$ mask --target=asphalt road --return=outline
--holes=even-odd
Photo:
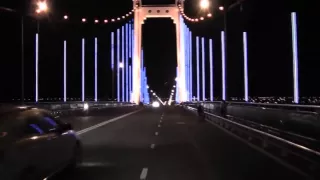
[[[114,121],[96,129],[84,133],[80,135],[83,145],[83,163],[74,171],[65,171],[53,179],[65,180],[69,179],[86,180],[131,180],[135,179],[162,180],[240,180],[254,179],[259,180],[264,179],[268,180],[273,179],[304,179],[297,174],[287,169],[268,157],[234,138],[217,128],[213,125],[206,122],[198,122],[196,116],[189,112],[178,107],[156,109],[148,108],[143,109],[138,112],[126,117]],[[110,117],[102,116],[107,114],[102,113],[101,116],[91,116],[78,121],[69,119],[79,130],[85,126],[91,125],[91,123],[83,124],[84,122],[91,121],[98,123],[103,121],[107,121]]]

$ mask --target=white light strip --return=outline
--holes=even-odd
[[[205,74],[206,76],[205,71],[205,52],[204,45],[205,41],[204,43],[204,39],[202,36],[202,89],[203,87],[202,92],[202,100],[205,101]]]
[[[132,95],[131,97],[132,89],[132,68],[130,64],[129,67],[129,91],[130,93],[129,94],[130,98],[129,96],[129,101],[132,101]]]
[[[222,100],[226,100],[226,77],[225,56],[225,33],[223,30],[221,33],[221,42],[222,58]]]
[[[210,101],[213,101],[214,100],[213,96],[214,92],[213,94],[214,91],[213,86],[214,82],[213,77],[213,43],[211,38],[209,41],[209,48],[210,64]]]
[[[200,75],[199,70],[200,72],[199,67],[199,47],[200,49],[199,44],[199,37],[196,37],[196,53],[197,69],[197,101],[200,101],[200,80],[199,73]]]
[[[298,104],[299,102],[299,81],[298,64],[298,50],[297,33],[297,21],[296,12],[292,12],[291,15],[292,34],[292,41],[293,59],[293,67],[294,85],[294,102]]]
[[[111,68],[113,72],[114,70],[114,32],[111,32]]]
[[[35,66],[36,69],[35,72],[36,70],[35,74],[36,78],[35,82],[36,80],[35,85],[35,101],[37,104],[38,100],[38,70],[39,58],[38,60],[39,56],[39,36],[37,32],[36,36],[36,40],[35,38],[36,44],[36,52],[35,57],[36,55],[35,59],[36,57],[35,62],[36,60],[35,64],[36,68]]]
[[[85,100],[85,40],[83,37],[82,42],[82,102],[86,101]]]
[[[190,48],[189,46],[190,50],[190,99],[192,102],[193,92],[193,82],[192,67],[193,67],[192,58],[193,54],[192,53],[192,33],[191,31],[189,32],[190,44],[189,42]]]
[[[123,64],[123,68],[121,68],[122,72],[122,102],[125,102],[125,94],[124,79],[125,79],[124,77],[125,65],[125,61],[124,50],[125,52],[124,43],[125,38],[124,40],[125,37],[124,36],[125,31],[124,33],[124,29],[125,30],[123,25],[121,29],[122,33],[122,41],[121,45],[122,51],[121,61]]]
[[[98,64],[97,60],[98,52],[97,42],[97,38],[95,38],[95,99],[94,99],[96,103],[98,100],[98,71],[97,73],[98,69]]]
[[[120,72],[119,74],[120,68],[119,64],[120,62],[120,29],[117,29],[117,102],[120,102],[120,76],[119,78]]]
[[[68,101],[67,100],[67,43],[68,42],[64,41],[64,102]]]
[[[128,67],[129,63],[129,51],[128,53],[129,47],[128,48],[129,44],[128,42],[129,38],[129,34],[128,27],[129,29],[129,24],[127,24],[125,25],[126,37],[125,35],[126,39],[126,44],[125,42],[126,48],[126,64],[125,68],[126,66],[125,70],[126,82],[125,80],[126,84],[125,82],[126,92],[125,90],[126,98],[126,102],[129,102],[129,85],[128,80],[129,82],[129,76],[128,71],[129,71]]]
[[[248,62],[247,45],[247,32],[243,32],[243,43],[244,59],[244,91],[245,95],[244,93],[245,101],[247,102],[249,101],[248,94]]]

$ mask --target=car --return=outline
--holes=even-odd
[[[54,117],[50,111],[33,107],[12,107],[8,108],[0,109],[0,179],[3,180],[30,179],[34,180],[47,178],[67,168],[75,168],[81,161],[81,154],[82,150],[79,138],[73,130],[70,124],[62,122],[58,117]]]

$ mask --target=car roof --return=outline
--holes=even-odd
[[[33,106],[20,106],[12,105],[14,106],[9,105],[8,106],[4,106],[0,107],[0,117],[2,116],[13,115],[17,115],[23,112],[32,110],[38,112],[47,112],[46,110],[37,108]]]

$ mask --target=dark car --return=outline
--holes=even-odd
[[[0,109],[0,179],[3,180],[28,179],[36,180],[46,178],[68,167],[75,167],[81,160],[81,144],[76,134],[72,129],[71,125],[60,121],[59,119],[51,115],[49,111],[32,107],[12,107],[10,108]]]

